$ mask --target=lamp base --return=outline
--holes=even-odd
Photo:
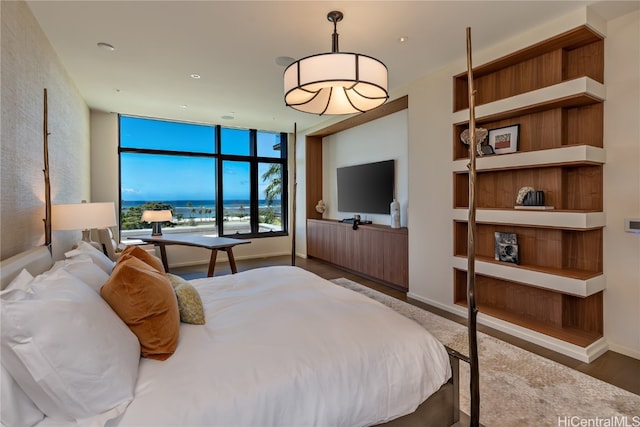
[[[153,222],[152,225],[152,231],[151,236],[160,236],[162,235],[161,224],[160,222]]]
[[[97,242],[92,241],[91,238],[91,230],[89,229],[86,229],[82,230],[82,241],[88,243],[98,250],[102,252],[104,251],[104,250],[101,244]]]

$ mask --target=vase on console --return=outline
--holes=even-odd
[[[399,202],[395,199],[391,202],[390,206],[391,224],[390,223],[391,228],[400,228],[400,206]]]

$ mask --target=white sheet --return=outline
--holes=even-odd
[[[359,294],[335,285],[307,271],[294,267],[268,267],[230,275],[192,281],[200,293],[206,308],[206,326],[182,324],[179,344],[175,354],[166,361],[142,359],[134,398],[120,422],[119,426],[197,426],[356,426],[376,424],[411,412],[451,377],[447,353],[442,345],[419,325],[377,302]]]

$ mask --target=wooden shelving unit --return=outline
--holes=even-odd
[[[476,126],[490,129],[520,124],[518,152],[480,157],[477,162],[476,294],[480,312],[580,347],[588,347],[603,336],[603,292],[606,282],[603,272],[603,228],[606,222],[603,207],[603,168],[606,158],[603,142],[603,105],[606,95],[604,83],[604,40],[585,25],[473,69],[476,90]],[[454,241],[453,268],[455,304],[466,306],[466,274],[468,198],[468,148],[459,141],[459,134],[468,127],[467,75],[461,73],[453,77],[454,98],[453,131],[453,217]],[[517,233],[520,264],[500,262],[494,259],[494,232]],[[553,210],[515,210],[514,205],[518,190],[526,185],[545,192],[545,204],[553,206]]]

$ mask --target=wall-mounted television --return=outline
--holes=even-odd
[[[379,214],[390,214],[390,203],[394,200],[395,170],[395,160],[390,160],[337,168],[337,178],[338,210],[344,212]]]

